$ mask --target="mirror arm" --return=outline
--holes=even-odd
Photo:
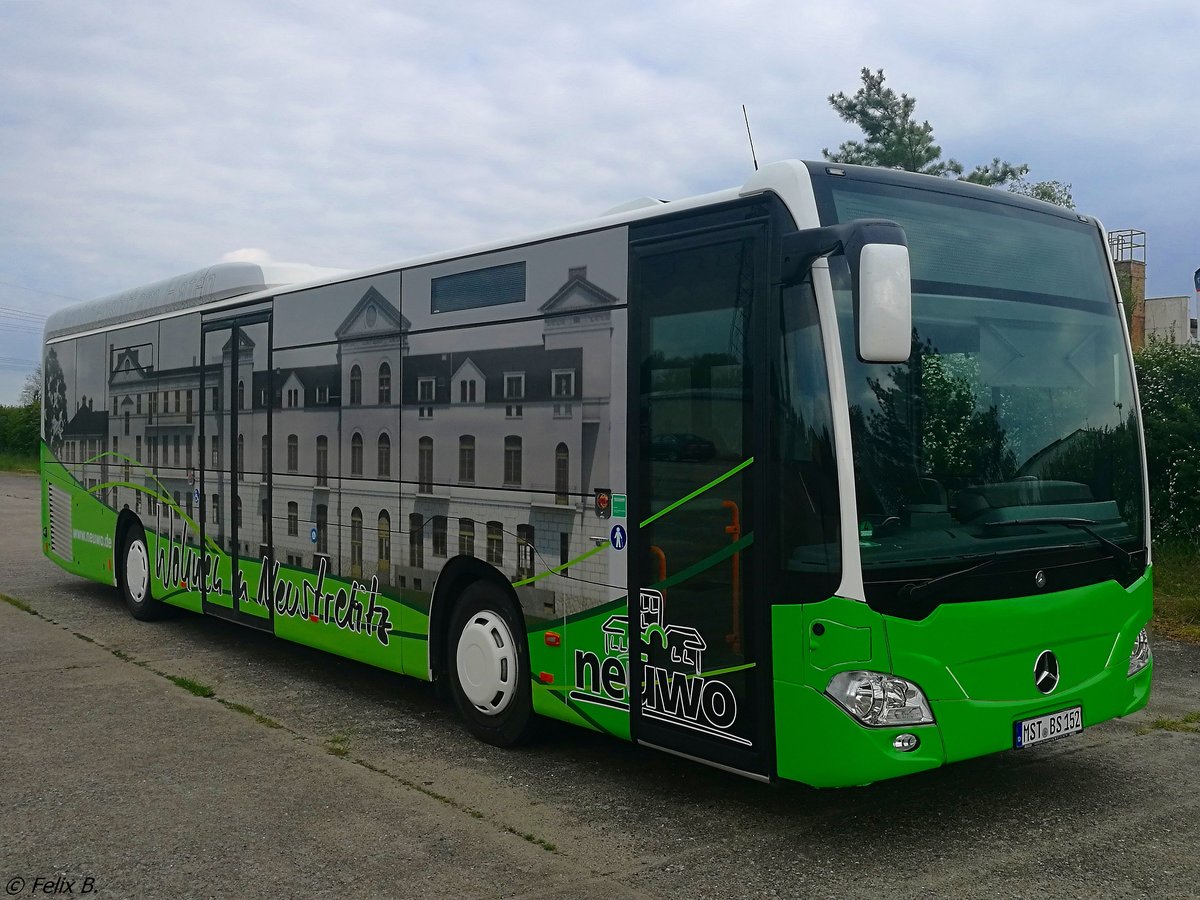
[[[851,237],[853,229],[851,224],[842,224],[791,232],[783,236],[780,269],[780,283],[785,286],[795,285],[805,280],[813,263],[819,258],[832,254],[842,252],[846,243]]]
[[[863,246],[874,243],[908,246],[903,230],[896,222],[884,219],[857,219],[846,223],[796,231],[783,236],[780,270],[780,283],[787,287],[802,282],[807,276],[812,264],[819,258],[840,253],[848,257],[852,273],[857,273],[859,259]]]

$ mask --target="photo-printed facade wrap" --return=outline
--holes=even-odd
[[[513,586],[529,624],[548,624],[624,597],[624,557],[596,538],[608,532],[593,511],[593,491],[624,485],[625,237],[618,229],[505,252],[502,260],[471,258],[278,295],[274,300],[217,315],[193,313],[51,346],[54,361],[70,356],[62,383],[73,413],[60,427],[60,462],[111,511],[133,510],[157,539],[156,597],[182,590],[170,567],[202,576],[187,584],[218,612],[241,590],[240,610],[295,639],[418,675],[428,676],[427,631],[434,586],[448,560],[470,556],[498,570]],[[368,596],[388,617],[394,637],[384,649],[311,629],[326,617],[320,597],[336,584],[359,585],[345,601],[363,632],[378,633],[378,616],[363,622]],[[288,580],[295,581],[294,602],[273,603]],[[497,267],[506,280],[488,283]],[[435,291],[446,308],[435,312]]]

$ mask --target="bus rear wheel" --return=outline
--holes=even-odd
[[[510,599],[498,586],[482,581],[471,584],[461,595],[452,615],[447,642],[448,675],[455,702],[468,730],[478,739],[496,746],[510,746],[528,739],[534,729],[528,651],[521,622]]]
[[[136,619],[147,621],[161,618],[165,611],[164,605],[153,597],[149,555],[144,530],[140,524],[134,523],[127,528],[122,539],[119,559],[121,590],[126,607]]]

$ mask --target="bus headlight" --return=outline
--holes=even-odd
[[[882,673],[865,671],[849,671],[833,676],[825,693],[862,724],[873,727],[930,724],[934,721],[931,709],[920,688],[903,678]]]
[[[1149,639],[1147,631],[1144,627],[1138,632],[1131,654],[1127,676],[1132,676],[1143,669],[1149,663],[1151,656]]]

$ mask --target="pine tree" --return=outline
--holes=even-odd
[[[918,123],[914,116],[916,100],[905,93],[899,94],[885,85],[884,71],[862,68],[861,73],[862,85],[852,97],[841,91],[828,97],[830,104],[842,119],[860,127],[865,140],[843,142],[835,152],[823,148],[825,158],[833,162],[895,168],[934,176],[951,177],[987,186],[1003,187],[1011,191],[1074,209],[1071,185],[1056,181],[1030,182],[1025,179],[1030,167],[1025,164],[1015,164],[996,158],[965,173],[965,166],[955,158],[943,159],[941,147],[934,142],[933,129],[928,120]]]

